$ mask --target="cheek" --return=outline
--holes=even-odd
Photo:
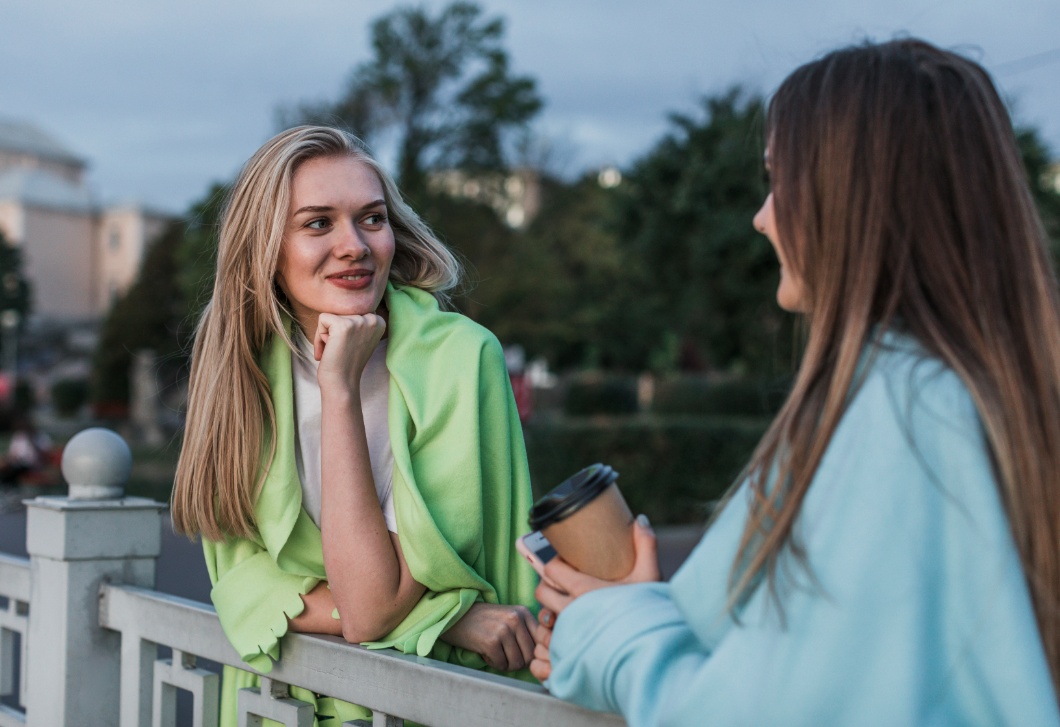
[[[373,253],[380,265],[384,267],[389,271],[391,265],[396,251],[396,243],[392,233],[382,237],[374,247]]]

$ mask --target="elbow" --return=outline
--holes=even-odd
[[[392,630],[393,626],[381,619],[361,618],[350,617],[340,612],[342,627],[342,636],[348,643],[360,643],[380,640]]]

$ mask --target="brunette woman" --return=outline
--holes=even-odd
[[[556,560],[546,572],[565,592],[539,585],[540,603],[559,615],[549,649],[541,645],[532,669],[558,695],[593,708],[623,712],[630,725],[977,724],[1058,725],[1056,688],[1060,674],[1060,307],[1045,236],[1027,186],[1009,117],[988,75],[976,63],[914,39],[842,49],[796,70],[781,86],[769,105],[767,147],[773,189],[753,223],[775,246],[781,265],[778,304],[807,317],[808,341],[792,393],[700,545],[669,585],[655,582],[654,544],[649,528],[637,527],[638,564],[627,586],[597,581]]]
[[[214,292],[197,330],[192,361],[187,424],[173,495],[174,526],[186,534],[202,534],[214,603],[226,634],[248,666],[267,673],[281,656],[279,639],[289,630],[339,635],[376,648],[389,647],[469,666],[516,672],[529,663],[533,647],[533,573],[512,546],[525,525],[531,492],[521,431],[500,345],[492,335],[463,316],[438,308],[461,274],[456,259],[404,202],[389,176],[355,139],[335,129],[303,126],[273,137],[247,162],[232,190],[221,227]],[[370,718],[369,711],[295,688],[292,696],[315,703],[318,717],[343,721]],[[256,674],[225,667],[221,724],[235,725],[237,689],[258,684]]]

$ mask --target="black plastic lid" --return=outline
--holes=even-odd
[[[609,466],[598,463],[583,469],[563,482],[536,502],[530,511],[529,520],[530,527],[534,530],[541,530],[572,515],[611,485],[618,478],[618,474]]]

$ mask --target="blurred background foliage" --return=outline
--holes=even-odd
[[[294,103],[278,110],[279,127],[318,122],[350,129],[370,144],[387,143],[397,149],[396,173],[405,195],[441,237],[469,263],[469,281],[453,301],[459,310],[561,374],[559,387],[539,393],[538,412],[525,429],[534,483],[539,494],[586,464],[603,460],[622,472],[621,484],[632,506],[658,522],[702,522],[708,507],[737,476],[786,394],[797,356],[795,321],[774,303],[779,267],[767,240],[752,229],[752,219],[767,193],[762,164],[765,99],[738,87],[701,99],[695,113],[671,115],[669,132],[626,169],[565,179],[535,157],[531,123],[543,104],[533,78],[513,74],[504,45],[504,24],[469,3],[455,3],[433,15],[423,8],[400,8],[371,23],[373,58],[353,69],[345,90],[334,100]],[[138,282],[113,305],[95,361],[92,396],[95,401],[127,401],[129,364],[134,351],[152,347],[159,355],[171,381],[185,375],[193,327],[211,290],[219,221],[228,184],[216,184],[151,247]],[[481,197],[455,195],[430,181],[455,170],[465,180],[491,180],[518,173],[536,185],[539,206],[529,223],[514,225]],[[1036,201],[1055,251],[1060,251],[1060,198],[1050,154],[1033,128],[1023,128],[1017,138]]]

